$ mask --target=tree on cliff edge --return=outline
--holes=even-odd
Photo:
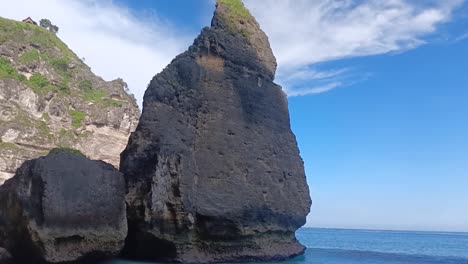
[[[48,19],[41,19],[39,23],[41,27],[43,27],[47,29],[55,34],[59,31],[59,27],[51,23],[52,22]]]

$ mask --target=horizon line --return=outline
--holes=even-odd
[[[318,227],[308,226],[304,226],[299,229],[318,229],[337,230],[341,230],[362,231],[373,231],[394,232],[412,232],[433,233],[447,233],[460,234],[464,234],[468,235],[468,231],[458,231],[438,230],[420,230],[400,229],[388,229],[368,228],[353,228],[333,227]]]

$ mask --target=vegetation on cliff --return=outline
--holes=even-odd
[[[49,154],[64,153],[69,153],[75,155],[82,156],[86,156],[80,151],[75,149],[69,148],[55,148],[51,150],[50,150]]]
[[[2,181],[2,174],[7,172],[11,176],[24,158],[34,158],[55,147],[76,148],[93,158],[103,159],[117,166],[119,153],[125,145],[126,139],[138,120],[139,112],[134,96],[127,93],[127,85],[120,79],[108,82],[92,73],[90,68],[56,35],[55,31],[41,26],[0,18],[0,141],[13,144],[29,153],[18,159],[0,145],[0,185]],[[97,141],[104,141],[96,133],[112,133],[116,138],[118,147],[114,150],[105,149],[99,150]]]
[[[254,18],[249,11],[244,5],[241,0],[217,0],[218,10],[217,14],[222,21],[227,30],[234,34],[239,33],[248,39],[251,35],[250,29],[252,25],[258,25]]]
[[[248,9],[246,8],[241,0],[218,0],[217,3],[219,4],[223,4],[229,6],[231,12],[229,14],[231,18],[235,18],[236,19],[240,18],[247,19],[253,19],[253,18]]]
[[[55,34],[58,32],[59,28],[59,27],[51,23],[52,22],[48,19],[41,19],[39,25],[40,23],[40,26],[49,30],[50,31]]]

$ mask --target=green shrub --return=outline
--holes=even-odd
[[[9,77],[15,73],[17,71],[10,65],[9,61],[4,58],[1,58],[0,56],[0,77]]]
[[[82,80],[81,82],[80,80],[79,86],[78,84],[79,89],[86,91],[87,90],[92,90],[93,88],[92,82],[89,80]]]
[[[31,76],[29,80],[29,84],[35,89],[41,90],[49,86],[49,81],[45,77],[40,74],[36,73]]]
[[[0,78],[5,77],[15,79],[21,81],[25,81],[26,79],[26,77],[18,72],[15,68],[13,68],[8,60],[4,58],[0,57]]]
[[[69,83],[72,76],[68,64],[69,66],[69,60],[66,58],[58,58],[54,59],[50,59],[49,62],[50,64],[56,71],[61,77],[61,81],[60,82],[56,87],[59,91],[66,92],[70,91],[69,90]]]
[[[122,107],[122,102],[119,101],[114,99],[108,98],[104,98],[103,101],[103,105],[106,107]]]
[[[62,147],[63,148],[55,148],[49,151],[49,154],[62,153],[68,153],[76,155],[85,157],[85,156],[81,151],[74,149],[70,148],[66,148]]]
[[[94,103],[101,103],[103,102],[103,98],[107,96],[107,94],[105,91],[101,90],[85,90],[84,93],[83,97],[85,101],[86,101]]]
[[[68,69],[68,66],[69,62],[67,59],[63,58],[59,58],[57,59],[52,59],[50,62],[53,68],[57,70],[58,71],[62,74],[67,73]]]
[[[40,55],[38,51],[37,52],[36,48],[25,53],[20,56],[19,61],[24,64],[27,64],[40,59]]]
[[[64,92],[68,94],[70,90],[69,85],[68,79],[66,79],[62,81],[55,86],[59,91]]]
[[[107,92],[104,90],[100,90],[89,88],[90,83],[86,83],[82,82],[84,83],[80,83],[80,88],[84,88],[83,93],[83,99],[86,101],[96,104],[98,104],[104,107],[120,107],[123,105],[120,101],[109,98]]]
[[[81,127],[86,115],[84,114],[86,113],[74,110],[70,110],[69,113],[72,118],[72,126],[76,128],[77,128]]]

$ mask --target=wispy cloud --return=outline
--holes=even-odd
[[[341,69],[319,70],[315,67],[309,66],[303,66],[305,67],[298,68],[284,69],[278,72],[277,78],[282,85],[285,92],[290,96],[299,96],[326,92],[339,87],[348,81],[348,79],[352,74],[352,70],[347,68]]]
[[[298,82],[314,80],[324,80],[333,79],[346,73],[351,70],[345,68],[336,70],[320,71],[313,68],[307,67],[302,68],[298,68],[293,71],[284,70],[279,73],[280,78],[285,82]]]
[[[185,34],[167,21],[162,20],[155,14],[144,16],[137,16],[129,10],[110,1],[48,0],[19,0],[11,1],[1,0],[0,16],[18,20],[30,16],[37,20],[44,18],[48,18],[60,27],[59,35],[80,57],[84,57],[95,73],[108,80],[120,77],[126,81],[140,103],[147,85],[153,76],[160,71],[178,54],[183,51],[191,44],[193,36]]]
[[[341,86],[342,86],[342,82],[333,82],[322,86],[318,86],[305,88],[297,88],[290,90],[289,90],[286,85],[285,92],[290,96],[301,96],[306,95],[323,93],[332,90]]]
[[[455,42],[461,41],[467,39],[468,39],[468,32],[465,33],[461,35],[455,39]]]
[[[313,81],[317,75],[328,73],[319,73],[310,66],[320,62],[335,60],[344,58],[382,54],[392,52],[399,52],[415,48],[426,43],[425,37],[437,31],[437,26],[450,20],[454,9],[461,4],[464,0],[428,1],[422,2],[401,0],[374,0],[364,1],[342,0],[325,0],[321,1],[301,0],[245,0],[246,4],[257,19],[269,37],[279,64],[278,72],[279,76],[278,80],[282,85],[291,85],[291,78],[297,81],[290,86],[285,88],[290,96],[309,94],[302,92],[295,92],[295,89]],[[330,85],[325,87],[338,87],[334,78],[329,80]],[[284,73],[291,73],[295,71],[299,74],[288,76]],[[324,92],[332,89],[317,89]]]

